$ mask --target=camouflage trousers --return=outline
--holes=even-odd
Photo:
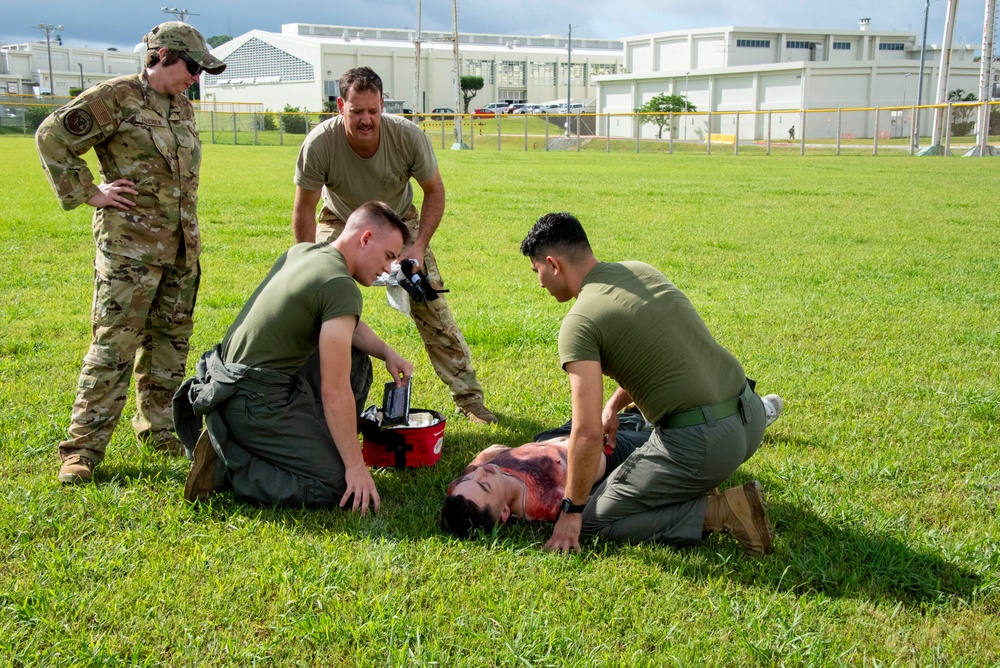
[[[130,378],[135,376],[137,410],[132,426],[141,441],[155,442],[173,432],[172,397],[184,378],[200,272],[199,265],[149,265],[130,258],[105,253],[99,250],[95,262],[95,285],[92,309],[92,342],[83,362],[67,439],[59,445],[61,459],[77,453],[100,463],[127,400]]]
[[[471,360],[471,352],[447,304],[445,296],[441,295],[438,299],[427,303],[410,302],[410,314],[418,330],[431,363],[438,377],[450,388],[455,404],[460,406],[483,401],[483,391],[477,379]],[[317,229],[317,241],[333,240],[341,234],[346,223],[325,206],[319,215]],[[444,285],[432,251],[429,245],[420,266],[435,289],[443,289]],[[411,206],[401,217],[415,239],[419,229],[419,218],[415,207]]]

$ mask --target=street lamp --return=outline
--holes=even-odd
[[[83,67],[82,63],[78,63],[78,67],[80,71],[80,84],[81,92],[83,91],[84,87],[84,82]]]
[[[185,8],[181,9],[174,7],[165,7],[160,8],[162,12],[175,15],[178,20],[182,22],[186,22],[187,18],[191,16],[197,16],[198,14],[191,12]]]
[[[926,52],[929,9],[930,2],[938,0],[925,0],[924,18],[924,22],[918,79],[917,108],[913,118],[914,136],[914,148],[919,148],[919,121],[920,107],[923,103],[922,93],[924,82],[925,52]]]
[[[900,136],[902,136],[903,128],[905,125],[905,111],[907,91],[908,83],[908,79],[913,73],[904,73],[904,83],[903,98],[902,105],[904,108],[901,114],[901,121]]]
[[[54,96],[54,82],[52,65],[51,46],[51,34],[56,31],[63,31],[63,25],[54,26],[51,24],[47,24],[39,23],[37,28],[45,33],[46,39],[48,58],[49,79],[50,87],[50,96]]]
[[[572,109],[571,100],[572,74],[572,62],[571,58],[572,50],[572,31],[573,25],[569,23],[567,49],[567,100],[566,111],[567,115],[566,120],[565,137],[570,138],[570,119],[569,115]]]

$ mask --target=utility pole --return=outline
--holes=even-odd
[[[567,49],[567,102],[566,109],[567,115],[566,120],[565,135],[568,139],[570,136],[570,115],[572,112],[571,98],[572,76],[572,24],[569,23]]]
[[[413,107],[415,116],[412,120],[416,121],[419,117],[415,114],[418,114],[423,110],[420,105],[420,85],[421,53],[421,45],[422,35],[421,31],[422,9],[422,0],[417,0],[417,25],[414,43],[414,56],[415,60],[414,73],[414,94]]]
[[[947,89],[950,70],[950,62],[954,29],[959,0],[948,0],[945,29],[944,30],[943,45],[936,103],[941,106],[947,102]],[[935,111],[935,116],[932,136],[931,147],[939,147],[946,120],[946,108],[939,107]]]
[[[85,87],[84,82],[83,67],[82,63],[78,63],[78,67],[80,71],[80,83],[81,93]]]
[[[982,105],[978,111],[978,155],[984,157],[994,153],[988,143],[990,110],[989,104],[991,89],[991,68],[993,59],[994,43],[994,36],[996,21],[996,0],[986,0],[981,61],[981,70],[979,99]]]
[[[51,34],[55,31],[59,31],[63,30],[63,25],[54,26],[51,24],[44,24],[40,23],[35,27],[45,33],[48,57],[49,80],[50,88],[49,94],[54,97],[55,91],[52,63],[51,46]]]
[[[458,17],[457,0],[452,0],[452,7],[453,29],[452,40],[453,46],[454,90],[455,108],[456,112],[455,119],[455,132],[457,141],[453,148],[461,149],[465,148],[464,143],[464,135],[462,127],[461,104],[461,76],[459,46]]]
[[[917,105],[913,120],[913,145],[914,149],[919,148],[920,119],[920,107],[923,103],[923,99],[922,95],[924,83],[924,78],[925,58],[930,0],[925,0],[923,36],[921,50],[918,80]]]
[[[166,13],[175,15],[178,20],[182,22],[186,22],[189,16],[196,16],[201,14],[192,13],[187,8],[179,9],[175,7],[162,7],[161,10]]]

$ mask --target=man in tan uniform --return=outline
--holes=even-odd
[[[226,65],[211,55],[202,35],[188,24],[167,21],[143,37],[148,49],[143,73],[109,80],[89,89],[48,117],[38,128],[36,142],[44,171],[64,210],[87,204],[96,208],[93,223],[96,245],[95,288],[91,318],[93,338],[81,371],[67,439],[58,445],[62,462],[59,478],[64,483],[89,483],[94,466],[100,463],[125,403],[133,368],[136,381],[137,411],[132,424],[140,441],[173,454],[183,454],[183,448],[173,433],[172,397],[184,376],[200,270],[198,260],[201,249],[196,210],[201,154],[192,105],[183,94],[203,70],[221,74]],[[97,184],[82,155],[93,148],[98,157],[102,180]]]
[[[416,259],[434,287],[439,290],[444,287],[429,242],[444,213],[445,191],[430,141],[416,125],[400,117],[383,114],[383,90],[381,78],[369,68],[361,67],[347,71],[340,80],[339,114],[317,126],[307,137],[300,150],[295,175],[296,191],[293,215],[293,229],[296,243],[321,241],[336,237],[344,230],[344,222],[357,207],[370,200],[384,201],[396,211],[407,225],[415,240],[402,257]],[[450,388],[457,409],[475,423],[495,423],[498,419],[483,404],[483,392],[471,363],[471,354],[443,296],[427,303],[411,302],[411,314],[436,373]],[[419,217],[413,203],[412,178],[416,180],[424,195]],[[323,206],[317,223],[316,207],[322,195]]]

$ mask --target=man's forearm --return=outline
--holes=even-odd
[[[324,416],[338,452],[346,468],[360,465],[364,463],[357,437],[357,425],[356,404],[349,384],[335,392],[324,391],[323,396]]]
[[[316,208],[321,191],[312,191],[297,187],[293,206],[292,225],[294,238],[296,243],[308,242],[313,243],[316,239]]]

